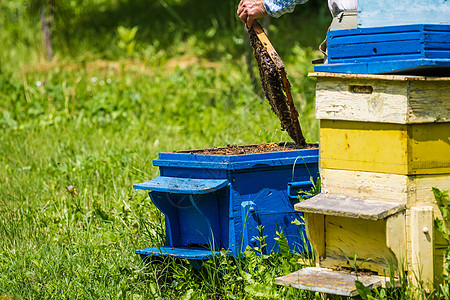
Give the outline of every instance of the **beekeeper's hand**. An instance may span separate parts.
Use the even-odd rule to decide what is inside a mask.
[[[243,23],[247,24],[248,27],[251,27],[254,19],[263,17],[268,15],[265,8],[263,0],[241,0],[238,6],[237,14]]]

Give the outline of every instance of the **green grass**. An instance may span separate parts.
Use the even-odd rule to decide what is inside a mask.
[[[55,59],[51,63],[44,60],[37,17],[28,10],[27,2],[0,2],[0,41],[2,45],[0,62],[0,295],[20,299],[54,298],[59,299],[150,299],[154,298],[175,299],[317,299],[318,295],[275,285],[274,278],[301,268],[297,261],[302,256],[284,251],[282,256],[246,249],[247,263],[222,256],[207,262],[202,270],[195,270],[186,262],[168,260],[161,264],[145,265],[133,251],[151,245],[164,245],[164,218],[144,192],[132,190],[132,184],[148,180],[158,175],[158,169],[151,164],[159,152],[238,144],[290,141],[266,100],[261,98],[261,90],[254,91],[246,64],[245,31],[234,15],[237,2],[161,1],[97,1],[84,4],[80,1],[59,2],[55,27]],[[310,61],[321,56],[314,49],[321,40],[329,18],[325,4],[318,5],[312,2],[289,17],[271,21],[271,40],[284,60],[307,141],[318,142],[318,124],[314,117],[315,80],[306,76],[312,69]],[[119,47],[118,26],[130,27],[139,27],[135,38],[136,46],[132,54]]]
[[[188,264],[175,261],[146,266],[135,253],[135,249],[164,244],[164,219],[144,192],[132,190],[132,184],[145,181],[157,176],[158,171],[151,162],[162,151],[289,140],[267,102],[254,92],[245,64],[245,46],[229,53],[227,49],[233,45],[233,35],[226,29],[225,47],[217,50],[213,46],[218,40],[212,36],[209,41],[194,33],[175,36],[173,45],[163,48],[169,42],[166,34],[159,44],[137,37],[136,52],[131,56],[118,47],[115,26],[103,35],[105,44],[95,44],[92,32],[70,51],[60,45],[74,43],[72,39],[56,40],[56,57],[53,63],[44,62],[38,33],[25,18],[24,7],[1,3],[11,13],[2,16],[2,25],[8,29],[0,34],[4,45],[10,45],[1,55],[0,94],[0,243],[0,295],[21,299],[38,298],[96,299],[101,298],[139,299],[158,298],[239,298],[266,293],[270,295],[304,295],[301,291],[276,288],[272,280],[283,272],[280,258],[274,255],[254,258],[271,267],[249,277],[249,265],[223,257],[208,263],[203,271],[196,271]],[[288,69],[307,140],[317,142],[317,122],[313,119],[314,103],[314,81],[305,75],[311,68],[309,61],[315,55],[313,51],[296,44],[291,50],[301,60],[287,59]],[[264,275],[271,288],[260,291],[253,281]],[[19,32],[22,38],[15,46],[11,39]],[[17,23],[8,23],[14,17]],[[250,284],[257,289],[248,290]]]
[[[200,64],[170,69],[166,66],[150,68],[138,61],[121,60],[118,70],[94,61],[91,66],[57,66],[45,71],[38,70],[25,74],[20,80],[3,74],[0,79],[0,125],[1,129],[0,142],[0,237],[0,294],[23,298],[89,298],[152,297],[154,292],[165,298],[175,298],[192,290],[196,295],[219,297],[240,297],[245,294],[245,279],[230,283],[217,275],[224,272],[223,260],[211,266],[208,272],[196,272],[188,265],[169,264],[161,269],[154,266],[146,267],[134,253],[135,249],[164,244],[163,218],[145,193],[132,190],[132,184],[145,181],[157,176],[158,170],[150,164],[158,152],[235,144],[245,144],[289,140],[287,134],[280,131],[278,119],[270,110],[268,103],[253,92],[247,72],[231,61],[223,60],[211,66]],[[314,82],[303,74],[301,81],[303,85],[295,90],[295,94],[303,98],[299,109],[308,116],[301,119],[309,141],[317,141],[317,123],[312,119]],[[235,272],[247,270],[243,264],[237,264]],[[270,274],[272,279],[278,274],[274,268]],[[210,270],[223,270],[216,274]],[[137,71],[139,62],[143,68]]]

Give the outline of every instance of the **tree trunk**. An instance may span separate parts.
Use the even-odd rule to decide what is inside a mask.
[[[53,58],[52,35],[52,30],[54,19],[54,12],[55,2],[54,0],[50,0],[49,2],[48,0],[48,8],[45,2],[42,6],[41,11],[41,22],[42,30],[44,45],[46,52],[46,57],[50,62]]]

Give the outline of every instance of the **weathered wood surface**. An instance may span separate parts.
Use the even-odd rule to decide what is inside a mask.
[[[401,266],[407,266],[407,247],[406,224],[406,212],[404,211],[396,214],[386,219],[386,244],[389,249],[394,253],[396,260],[394,267]]]
[[[450,81],[444,81],[429,82],[421,81],[412,81],[409,83],[408,104],[408,123],[431,122],[450,122]]]
[[[398,124],[325,120],[320,121],[320,163],[322,168],[362,171],[409,175],[424,174],[445,174],[450,173],[450,123]]]
[[[383,274],[388,274],[389,266],[389,262],[394,260],[393,255],[386,243],[386,219],[376,221],[364,219],[357,219],[333,216],[325,216],[325,232],[326,258],[320,262],[320,267],[335,268],[340,267],[349,268],[353,268],[355,263],[358,269],[366,269]]]
[[[279,285],[288,286],[306,290],[326,293],[352,297],[358,295],[355,285],[355,281],[357,280],[361,281],[364,285],[370,289],[376,288],[382,286],[382,281],[387,279],[385,278],[377,276],[356,275],[348,272],[340,271],[336,271],[328,269],[315,267],[308,267],[287,275],[275,279],[275,283]]]
[[[419,281],[424,282],[424,286],[428,291],[432,290],[435,276],[439,274],[434,274],[434,252],[433,241],[434,237],[433,214],[433,207],[427,206],[423,207],[415,207],[411,208],[411,268],[412,270],[411,279],[417,287]]]
[[[410,177],[403,175],[383,173],[369,172],[348,170],[328,169],[323,168],[320,170],[321,180],[321,191],[324,193],[341,194],[341,195],[361,197],[383,200],[394,201],[403,203],[407,203],[407,200],[413,195],[410,195],[412,192],[410,184]]]
[[[323,193],[328,193],[369,198],[375,198],[378,200],[396,201],[406,203],[407,208],[420,205],[435,205],[435,199],[431,188],[435,187],[441,190],[450,190],[450,174],[426,175],[404,175],[384,173],[347,170],[326,169],[324,168],[320,170],[321,176],[321,188]],[[436,208],[436,213],[440,212]]]
[[[380,220],[405,209],[405,203],[389,201],[382,201],[375,199],[371,199],[333,194],[324,194],[322,193],[305,201],[295,204],[295,210],[307,213],[312,213],[326,215],[360,219],[375,220]]]
[[[368,79],[345,79],[331,77],[333,78],[318,78],[316,89],[316,119],[323,119],[372,122],[380,122],[406,124],[433,122],[450,122],[450,83],[446,81],[400,81]]]
[[[326,254],[325,245],[325,216],[320,214],[308,213],[304,213],[305,225],[306,232],[308,239],[312,245],[314,251],[316,266],[319,267],[320,261],[324,258]]]
[[[398,214],[387,219],[386,230],[386,239],[387,245],[395,255],[399,263],[406,262],[405,266],[409,271],[412,264],[411,243],[413,232],[418,229],[411,227],[411,212],[410,208],[414,207],[429,206],[433,208],[433,215],[440,218],[440,212],[432,191],[432,187],[436,187],[442,190],[450,190],[450,174],[428,175],[404,175],[344,170],[321,169],[322,193],[333,193],[351,196],[352,195],[360,197],[391,201],[398,201],[406,204],[406,242],[400,242],[401,236],[397,237],[403,226],[395,223],[405,221],[393,220]],[[447,245],[441,234],[436,232],[433,240],[434,282],[436,284],[443,282],[440,275],[443,267],[444,255]],[[406,247],[407,255],[403,260],[400,253],[403,253],[403,247]],[[450,233],[450,221],[447,225],[449,235]]]
[[[402,25],[409,24],[449,24],[450,6],[447,0],[410,0],[402,1],[400,5],[393,5],[391,0],[372,1],[370,0],[358,0],[358,27],[362,28],[384,26]]]

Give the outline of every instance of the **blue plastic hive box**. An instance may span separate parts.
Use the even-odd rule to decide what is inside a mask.
[[[450,25],[415,24],[411,25],[376,27],[329,31],[327,35],[328,55],[328,63],[315,66],[315,71],[358,74],[369,74],[392,73],[420,75],[450,76]]]
[[[167,256],[185,258],[195,261],[200,261],[219,254],[220,249],[226,249],[229,254],[238,258],[247,246],[260,246],[259,239],[264,236],[267,245],[264,252],[279,251],[276,241],[276,232],[283,232],[287,239],[291,250],[298,252],[304,251],[306,238],[303,225],[294,225],[293,220],[302,220],[302,214],[294,210],[293,206],[297,201],[298,190],[308,190],[312,187],[311,178],[315,180],[319,177],[318,166],[318,148],[310,149],[240,155],[209,155],[174,152],[170,153],[159,153],[159,158],[153,161],[154,165],[159,167],[160,176],[147,182],[133,185],[135,189],[148,190],[152,203],[165,214],[166,234],[166,245],[162,247],[152,247],[135,251],[143,257],[152,256]]]

